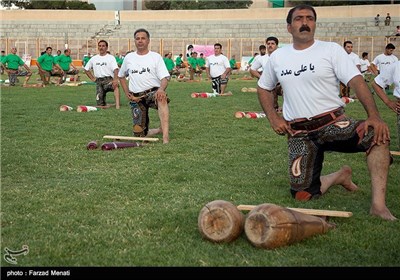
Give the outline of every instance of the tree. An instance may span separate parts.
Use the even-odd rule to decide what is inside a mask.
[[[95,4],[89,4],[85,2],[77,1],[65,1],[67,0],[59,1],[50,1],[16,0],[0,0],[2,6],[7,7],[11,7],[13,4],[18,7],[26,9],[62,9],[85,10],[96,10]]]
[[[150,10],[170,10],[171,2],[172,1],[146,1],[145,3],[145,7]]]
[[[222,1],[200,0],[188,0],[186,1],[182,0],[160,1],[155,0],[153,1],[145,1],[145,8],[152,10],[193,10],[216,9],[244,9],[250,7],[253,3],[253,1],[241,0]]]
[[[388,1],[382,0],[365,0],[341,1],[336,1],[324,0],[318,1],[314,0],[316,1],[302,1],[303,4],[306,4],[314,6],[334,6],[355,5],[364,5],[385,4],[396,4],[400,3],[400,1],[398,0],[395,1],[391,0],[386,0]],[[290,1],[294,4],[296,4],[296,1]]]

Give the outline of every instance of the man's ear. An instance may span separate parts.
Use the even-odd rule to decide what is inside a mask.
[[[292,26],[289,24],[287,24],[287,29],[290,34],[292,34]]]

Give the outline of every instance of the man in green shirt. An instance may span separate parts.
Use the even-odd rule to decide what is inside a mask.
[[[200,77],[200,81],[202,80],[201,73],[202,75],[202,70],[200,69],[198,65],[197,52],[192,52],[191,55],[192,56],[188,58],[188,62],[190,71],[190,77],[189,81],[194,81],[194,76],[196,73]]]
[[[200,57],[198,59],[198,65],[201,70],[206,70],[205,63],[206,65],[206,61],[204,57],[203,53],[200,53]]]
[[[180,55],[176,58],[175,62],[176,66],[177,69],[184,68],[182,57],[183,57],[183,54],[178,54]]]
[[[253,58],[252,56],[248,62],[247,66],[246,67],[246,71],[248,71],[250,69],[251,65],[256,57],[260,54],[258,53],[254,53]]]
[[[237,65],[236,58],[235,60],[235,55],[232,55],[232,56],[229,62],[230,64],[231,69],[234,70],[238,69],[236,65]]]
[[[83,57],[82,63],[83,67],[85,66],[90,59],[91,57],[91,53],[89,53]]]
[[[17,54],[17,50],[16,46],[11,48],[11,53],[1,59],[1,63],[5,70],[8,74],[10,86],[15,86],[16,81],[19,70],[19,66],[24,66],[27,71],[27,72],[23,86],[26,87],[29,80],[32,74],[31,70],[30,69],[25,63]]]
[[[170,52],[166,54],[164,58],[164,62],[168,71],[172,78],[173,75],[178,75],[180,74],[178,70],[176,69],[174,61],[172,59],[172,53]]]
[[[118,54],[120,53],[116,53],[115,56],[115,58],[117,62],[118,67],[122,67],[121,66],[123,62],[123,58]]]
[[[64,75],[63,71],[58,65],[54,63],[54,58],[51,53],[52,53],[52,49],[51,47],[47,47],[45,53],[39,57],[37,61],[37,65],[39,70],[39,74],[43,82],[43,86],[44,86],[48,85],[50,81],[50,76],[52,75],[53,65],[55,69],[55,70],[59,70],[61,75]]]
[[[76,83],[78,79],[79,70],[74,66],[72,62],[72,58],[70,57],[71,53],[71,49],[66,49],[63,54],[59,56],[55,59],[55,63],[62,69],[64,74],[63,75],[60,79],[58,83],[60,84],[66,81],[66,76],[69,75],[74,75],[74,83]]]

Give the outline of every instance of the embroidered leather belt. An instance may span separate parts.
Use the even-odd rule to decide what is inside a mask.
[[[316,130],[329,124],[344,114],[344,109],[341,107],[333,111],[327,112],[309,119],[301,119],[295,120],[289,124],[293,130],[302,130],[311,131]]]
[[[155,91],[159,89],[159,87],[155,87],[151,88],[151,89],[136,93],[134,93],[132,94],[136,97],[142,96],[151,92]]]
[[[96,78],[97,81],[101,81],[105,80],[114,79],[110,76],[106,76],[108,77],[104,77]]]

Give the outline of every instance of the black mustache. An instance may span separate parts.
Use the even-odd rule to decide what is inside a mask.
[[[312,30],[307,26],[302,26],[301,28],[300,26],[299,32],[306,31],[310,32]]]

